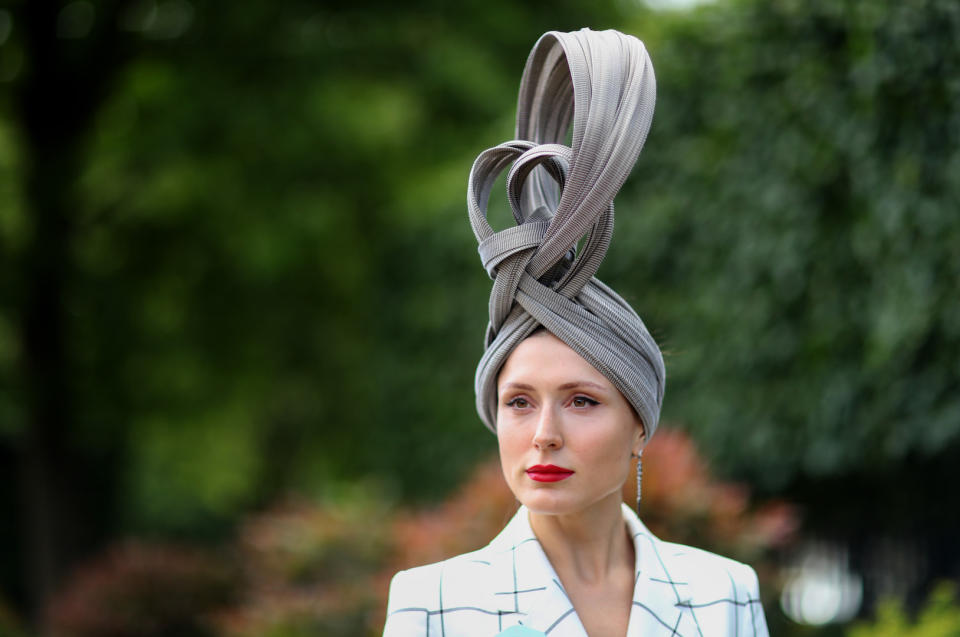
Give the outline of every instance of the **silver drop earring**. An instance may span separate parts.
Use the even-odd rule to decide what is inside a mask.
[[[638,453],[637,460],[637,509],[638,515],[640,512],[640,506],[642,494],[642,459]]]
[[[635,457],[637,460],[637,511],[639,515],[642,495],[642,458],[641,460],[642,450],[639,454],[635,453],[631,453],[631,457]]]

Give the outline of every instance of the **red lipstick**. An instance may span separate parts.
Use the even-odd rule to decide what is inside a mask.
[[[555,482],[563,480],[567,478],[575,472],[569,469],[564,468],[553,465],[534,465],[526,470],[527,475],[533,480],[541,482]]]

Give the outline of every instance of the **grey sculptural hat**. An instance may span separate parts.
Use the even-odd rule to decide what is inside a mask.
[[[649,130],[655,103],[655,80],[651,61],[641,40],[612,30],[597,32],[586,29],[572,33],[548,32],[540,38],[529,55],[522,78],[517,108],[516,139],[481,152],[471,168],[467,197],[469,215],[484,267],[494,281],[490,299],[486,347],[475,376],[476,407],[485,426],[496,432],[497,375],[512,350],[542,324],[608,378],[628,400],[644,423],[647,440],[656,430],[664,393],[665,371],[661,352],[639,316],[617,293],[593,276],[605,255],[613,232],[613,200],[636,162]],[[491,188],[499,174],[509,166],[507,181],[508,198],[517,225],[495,233],[486,219],[486,210]],[[572,145],[563,144],[572,120]]]

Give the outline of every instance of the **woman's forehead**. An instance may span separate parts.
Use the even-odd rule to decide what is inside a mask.
[[[552,334],[544,331],[536,334],[522,341],[508,357],[499,374],[498,383],[501,387],[508,384],[530,385],[532,384],[554,386],[595,385],[599,388],[608,389],[614,388],[609,380],[569,346]]]

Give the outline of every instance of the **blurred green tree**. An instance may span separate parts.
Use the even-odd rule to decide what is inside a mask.
[[[899,600],[891,599],[884,600],[878,607],[876,616],[871,622],[858,622],[851,626],[846,634],[850,637],[954,637],[960,634],[960,606],[957,601],[956,583],[943,581],[935,584],[923,606],[912,621],[904,605]]]
[[[540,32],[613,22],[619,13],[605,4],[477,2],[352,3],[114,0],[37,3],[20,0],[0,9],[1,160],[0,257],[4,293],[0,299],[0,477],[2,506],[17,513],[0,521],[2,587],[40,607],[71,565],[116,533],[221,537],[240,513],[288,487],[314,493],[369,473],[379,474],[393,495],[422,497],[447,492],[493,444],[471,414],[470,362],[480,354],[484,273],[476,265],[462,202],[467,169],[477,149],[509,136],[509,114],[525,54]]]
[[[937,486],[955,484],[960,476],[960,305],[955,287],[960,274],[960,177],[960,122],[958,118],[960,9],[955,2],[932,0],[896,3],[773,0],[718,3],[658,20],[649,32],[636,20],[625,29],[645,34],[659,77],[657,114],[645,150],[617,205],[621,223],[600,277],[626,293],[669,354],[665,418],[684,423],[719,473],[797,502],[804,511],[804,532],[844,543],[863,576],[866,608],[887,592],[881,574],[895,569],[883,546],[917,547],[910,577],[899,581],[897,594],[914,600],[932,578],[958,578],[960,512]]]
[[[960,118],[958,114],[960,55],[955,39],[960,23],[957,3],[935,0],[901,3],[776,1],[720,3],[659,22],[648,38],[660,81],[657,113],[647,147],[618,204],[622,223],[604,272],[613,284],[630,292],[642,316],[648,316],[670,357],[666,416],[685,423],[722,469],[774,493],[808,479],[858,475],[871,477],[956,452],[960,436],[960,303],[955,289],[960,270],[960,219],[955,207],[960,195]]]

